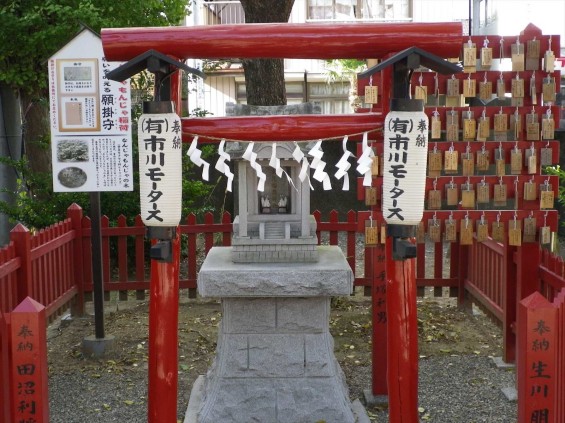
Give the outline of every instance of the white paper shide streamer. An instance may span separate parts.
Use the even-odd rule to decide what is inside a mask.
[[[266,175],[263,171],[261,165],[257,161],[257,155],[254,151],[253,153],[254,143],[252,142],[248,144],[248,145],[242,157],[250,162],[250,166],[254,169],[258,178],[258,183],[257,190],[263,193],[266,179]]]
[[[309,152],[308,154],[313,157],[312,161],[310,165],[314,171],[313,178],[318,181],[323,183],[323,190],[331,190],[331,182],[328,174],[324,171],[326,164],[322,159],[323,155],[323,151],[321,150],[321,146],[322,140],[319,140]]]
[[[349,190],[349,179],[348,170],[350,169],[351,165],[348,158],[354,155],[351,152],[347,150],[347,146],[348,136],[346,135],[343,139],[342,143],[343,155],[335,166],[339,169],[335,174],[335,178],[339,180],[343,178],[343,185],[342,190],[347,191]]]
[[[296,191],[296,188],[291,176],[283,169],[281,165],[281,160],[277,156],[277,143],[273,143],[272,146],[271,154],[269,162],[269,166],[275,169],[275,173],[280,179],[284,173],[288,182]]]
[[[143,114],[138,121],[139,132],[138,137],[140,185],[140,203],[142,220],[146,226],[156,226],[169,227],[178,225],[181,217],[182,189],[182,159],[180,119],[175,113],[167,113],[163,114]]]
[[[192,141],[186,154],[188,156],[192,163],[199,167],[202,167],[202,177],[205,181],[209,181],[209,163],[201,158],[202,151],[197,148],[198,136],[195,136]]]
[[[372,186],[372,178],[371,167],[374,155],[374,151],[368,144],[368,133],[365,132],[363,135],[362,146],[362,153],[357,162],[357,172],[363,175],[363,186]]]
[[[411,225],[418,225],[423,216],[427,162],[428,142],[428,118],[424,112],[391,111],[385,119],[384,140],[383,210],[383,217],[388,224]]]
[[[216,163],[215,169],[224,174],[227,178],[227,191],[232,192],[232,186],[234,175],[231,171],[229,166],[226,162],[230,162],[230,156],[226,153],[224,149],[225,145],[225,141],[226,140],[222,139],[218,147],[219,158]]]

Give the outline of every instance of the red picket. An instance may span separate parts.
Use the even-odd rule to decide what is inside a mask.
[[[82,226],[82,220],[83,216],[81,207],[74,203],[67,209],[67,216],[70,220],[70,224],[74,235],[72,245],[69,246],[71,250],[71,259],[74,264],[72,278],[77,289],[77,293],[71,311],[74,315],[81,316],[85,313],[84,301],[83,258],[82,239],[83,235]]]
[[[135,269],[136,281],[140,282],[144,282],[146,280],[145,273],[145,239],[144,235],[145,231],[145,226],[140,215],[137,215],[134,220],[134,228],[139,229],[140,233],[136,233],[135,238]],[[136,300],[145,300],[145,290],[141,289],[136,289]]]
[[[565,287],[559,293],[554,300],[553,304],[557,311],[558,328],[556,336],[557,341],[556,348],[557,355],[556,356],[556,372],[555,376],[557,385],[556,390],[556,414],[557,418],[556,423],[565,423]]]
[[[45,307],[28,296],[11,312],[11,358],[10,369],[11,373],[12,415],[16,421],[33,421],[39,423],[49,423],[48,382],[46,323],[46,314]]]
[[[17,278],[19,282],[17,286],[17,297],[20,302],[29,295],[33,288],[32,270],[31,265],[31,236],[29,231],[19,222],[12,230],[10,233],[10,238],[14,245],[16,254],[21,260],[20,266],[17,271]]]
[[[224,211],[222,215],[222,219],[221,220],[222,224],[226,225],[231,229],[229,230],[224,230],[222,233],[222,245],[227,247],[231,245],[231,232],[232,234],[231,225],[232,222],[231,215],[228,211]]]
[[[205,249],[206,255],[213,246],[214,242],[214,236],[213,232],[207,231],[204,233],[205,243]],[[204,216],[204,224],[207,225],[213,225],[214,223],[214,218],[213,213],[209,212],[207,212]]]
[[[102,278],[104,286],[104,301],[110,301],[110,292],[108,288],[111,282],[110,271],[110,238],[107,234],[109,231],[109,219],[107,216],[103,215],[100,220],[100,226],[102,234]]]
[[[10,330],[9,323],[10,313],[3,313],[0,308],[0,379],[3,383],[0,383],[0,423],[9,423],[12,421],[11,416],[10,388],[10,359],[9,336]]]
[[[189,298],[196,298],[196,289],[197,267],[197,237],[196,233],[189,232],[187,235],[187,269],[189,289]],[[195,215],[191,213],[189,216],[187,216],[186,222],[188,226],[195,226],[197,223]]]
[[[128,282],[128,264],[127,260],[128,256],[127,239],[127,235],[120,235],[117,242],[118,254],[118,281],[124,283]],[[123,215],[119,215],[117,221],[117,227],[123,228],[127,226],[126,217]],[[119,290],[119,301],[126,301],[128,298],[128,290]]]
[[[347,256],[346,258],[350,267],[355,274],[356,266],[356,231],[351,229],[347,231]],[[351,224],[351,225],[355,227],[357,217],[357,213],[351,209],[347,214],[347,222]]]

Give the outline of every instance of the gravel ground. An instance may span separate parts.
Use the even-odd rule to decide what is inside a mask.
[[[454,299],[444,298],[418,299],[419,341],[420,352],[419,369],[419,409],[421,422],[453,423],[516,422],[516,403],[507,400],[500,389],[515,386],[515,371],[496,368],[491,357],[501,355],[501,331],[481,312],[471,314],[457,309]],[[107,315],[107,333],[115,335],[119,350],[116,357],[97,361],[84,359],[80,352],[80,340],[93,333],[92,320],[77,319],[64,329],[57,320],[49,329],[49,367],[50,423],[67,423],[145,422],[147,413],[147,304],[131,301],[133,308],[125,310],[123,303],[116,303]],[[358,295],[339,300],[332,309],[330,329],[335,340],[336,356],[345,373],[352,400],[359,398],[364,402],[363,391],[371,387],[371,339],[370,318],[371,302],[369,298]],[[181,303],[179,333],[179,371],[178,416],[181,423],[188,403],[191,387],[198,374],[204,374],[214,355],[217,324],[221,318],[218,303],[189,300]],[[367,408],[371,421],[384,423],[389,421],[386,406]],[[363,273],[362,240],[357,240],[357,275]],[[427,254],[433,252],[432,247],[426,246]]]
[[[433,422],[468,423],[489,422],[510,423],[516,421],[516,403],[508,401],[501,391],[502,388],[514,385],[514,372],[495,368],[489,357],[467,356],[428,357],[420,360],[420,380],[419,404],[422,421]],[[114,374],[103,374],[100,378],[94,379],[85,374],[78,373],[52,376],[49,382],[50,393],[51,423],[146,422],[146,379]],[[368,409],[370,418],[376,422],[388,422],[388,410]],[[362,367],[358,377],[366,380],[366,387],[370,385],[370,367]],[[179,392],[180,409],[185,409],[188,399],[188,392]],[[131,406],[124,406],[125,401],[135,401]]]
[[[56,322],[50,329],[50,375],[49,384],[51,423],[64,423],[145,422],[147,405],[147,369],[145,337],[138,328],[135,340],[122,347],[121,359],[100,361],[88,360],[81,358],[77,341],[92,332],[92,324],[84,325],[78,319],[67,328],[59,329]],[[476,423],[481,422],[516,422],[516,403],[507,401],[500,389],[514,386],[514,371],[496,368],[491,358],[482,351],[461,353],[460,343],[445,344],[440,342],[434,351],[447,344],[455,353],[431,353],[419,359],[419,405],[422,422]],[[359,340],[356,350],[355,363],[342,353],[341,328],[332,330],[336,341],[336,355],[347,377],[351,399],[363,398],[363,390],[368,389],[371,384],[370,347],[362,349],[365,332],[354,334]],[[197,374],[205,372],[214,353],[212,344],[205,350],[206,342],[197,342],[193,340],[188,343],[207,357],[199,361],[185,351],[186,359],[182,355],[179,376],[178,416],[181,422],[188,402],[191,385]],[[498,329],[483,316],[466,315],[468,320],[457,324],[464,325],[485,325],[486,337],[492,337],[492,328]],[[368,413],[372,422],[388,422],[387,406],[368,408]],[[122,320],[139,324],[138,315],[142,310],[120,311],[114,315],[126,314]],[[423,320],[429,314],[437,315],[437,309],[424,308],[436,302],[421,302],[419,306]],[[341,304],[342,319],[348,323],[352,318],[364,324],[361,319],[345,312],[345,305]],[[467,314],[461,312],[444,310],[450,320],[458,316]],[[109,326],[113,332],[121,320],[111,318]],[[431,345],[420,340],[420,348],[428,351]],[[425,326],[420,328],[420,338],[429,332]],[[63,366],[52,362],[62,358],[68,362]],[[210,324],[210,318],[198,317],[205,324]],[[188,370],[191,362],[195,362],[196,370]],[[441,324],[435,319],[430,322],[434,327]],[[72,333],[75,338],[65,338],[67,332]],[[498,353],[493,347],[491,338],[490,352]],[[194,331],[202,335],[202,329],[197,327]],[[136,353],[141,359],[134,359]],[[497,334],[496,343],[501,339]],[[346,338],[347,343],[353,338]],[[334,313],[333,321],[337,320]]]

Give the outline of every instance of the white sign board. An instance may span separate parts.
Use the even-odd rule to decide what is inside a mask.
[[[129,80],[122,82],[111,81],[105,77],[107,73],[117,67],[119,63],[107,62],[104,57],[101,39],[89,30],[85,29],[70,42],[49,59],[50,120],[53,174],[53,188],[55,192],[133,191],[133,179],[131,127],[131,101]]]
[[[428,141],[428,118],[424,112],[406,112],[392,111],[385,117],[384,139],[383,204],[382,208],[384,220],[389,224],[408,225],[418,225],[423,216],[427,165]]]

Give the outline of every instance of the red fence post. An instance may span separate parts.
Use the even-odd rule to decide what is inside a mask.
[[[555,298],[553,304],[557,310],[557,332],[556,337],[557,341],[556,352],[556,397],[556,409],[557,423],[565,423],[565,288],[563,288]]]
[[[83,238],[82,226],[83,212],[81,207],[74,202],[67,210],[67,217],[71,219],[71,226],[75,233],[72,248],[73,259],[74,283],[77,289],[77,294],[71,308],[71,312],[73,315],[80,316],[84,315],[85,311],[84,292],[83,267],[83,253],[82,246]]]
[[[23,301],[28,296],[33,294],[32,283],[31,250],[31,235],[28,229],[19,222],[12,230],[10,233],[10,238],[14,245],[16,253],[16,256],[20,257],[21,263],[19,268],[17,271],[17,277],[18,281],[17,286],[17,296],[18,302]]]
[[[0,309],[0,390],[0,423],[10,423],[12,420],[10,416],[11,412],[10,407],[11,403],[10,398],[10,350],[9,335],[10,331],[9,326],[9,319],[10,315],[7,313],[4,314]]]
[[[541,249],[538,243],[524,243],[516,250],[516,276],[517,284],[516,289],[518,302],[539,290],[539,273],[538,269],[541,263]]]
[[[196,284],[197,274],[197,236],[195,232],[189,231],[187,234],[187,260],[188,274],[187,276],[189,281],[194,281],[195,288],[189,288],[189,292],[188,294],[189,298],[196,298],[197,294]],[[189,228],[197,225],[196,215],[192,213],[187,216],[186,223]]]
[[[517,307],[516,276],[516,267],[514,254],[517,247],[513,247],[505,243],[504,246],[503,267],[502,280],[502,320],[503,342],[503,361],[507,363],[515,362],[516,356],[516,334],[514,330],[516,323]]]
[[[557,384],[556,375],[556,355],[557,309],[551,304],[539,293],[536,292],[520,302],[518,313],[518,345],[517,364],[518,408],[518,423],[545,422],[558,422],[556,414],[556,388]]]
[[[46,325],[46,316],[45,307],[28,296],[11,312],[11,380],[12,402],[12,416],[16,422],[24,422],[49,423],[48,380]]]

